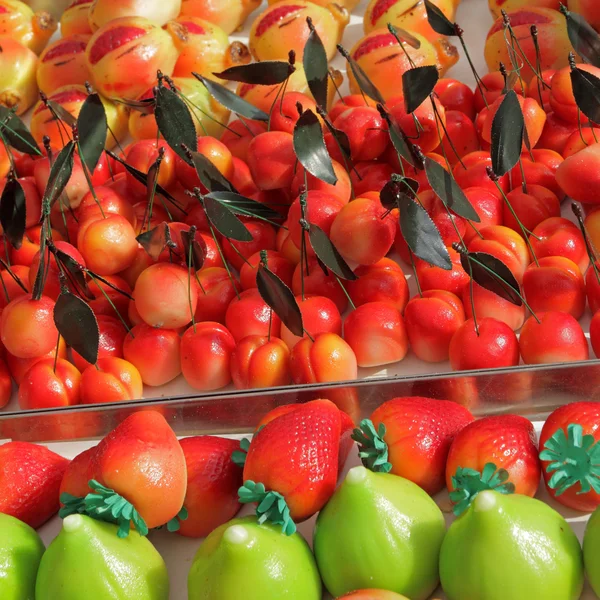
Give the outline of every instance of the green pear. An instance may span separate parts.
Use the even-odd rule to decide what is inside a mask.
[[[150,541],[133,530],[124,539],[117,536],[118,526],[74,513],[64,519],[62,530],[49,546],[42,558],[36,582],[35,600],[136,600],[169,600],[169,581],[165,563]]]
[[[392,474],[373,472],[361,466],[351,469],[343,482],[318,517],[314,534],[314,552],[325,585],[334,598],[362,588],[379,588],[396,592],[415,600],[426,600],[438,585],[438,564],[440,548],[445,534],[445,521],[441,511],[429,495],[414,483]]]
[[[533,598],[547,600],[577,600],[580,596],[584,581],[582,553],[579,541],[567,522],[560,514],[543,502],[524,495],[514,494],[505,495],[491,490],[479,492],[469,507],[450,527],[443,544],[440,557],[440,575],[443,589],[449,600],[465,600],[475,598],[479,600],[529,600]]]
[[[318,570],[308,544],[298,533],[288,536],[281,532],[281,527],[269,523],[259,524],[254,516],[232,520],[216,529],[202,543],[194,559],[188,578],[188,600],[304,600],[321,600],[322,588]]]
[[[0,513],[0,599],[5,600],[35,600],[35,580],[38,569],[45,547],[35,530],[20,520],[8,515]]]
[[[600,508],[597,508],[591,516],[588,522],[584,536],[583,543],[584,564],[588,579],[593,590],[596,596],[600,596]]]

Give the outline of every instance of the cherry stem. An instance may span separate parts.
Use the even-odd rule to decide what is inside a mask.
[[[600,273],[597,264],[597,257],[595,249],[589,237],[585,224],[581,207],[578,203],[572,202],[571,207],[572,211],[576,217],[585,242],[586,250],[597,281],[600,285]]]
[[[466,44],[464,40],[464,31],[456,22],[454,26],[456,34],[462,47],[472,72],[476,82],[479,91],[485,104],[486,108],[489,108],[488,102],[485,94],[483,90],[484,88],[487,92],[487,88],[478,73],[472,60]]]
[[[488,169],[488,176],[494,184],[501,195],[505,203],[509,209],[513,217],[518,224],[522,232],[522,234],[532,256],[537,266],[539,266],[539,262],[529,239],[528,231],[522,223],[513,208],[504,191],[498,183],[498,177],[493,172],[490,166]]]
[[[396,28],[389,22],[387,26],[389,31],[394,37],[401,48],[407,59],[411,68],[412,69],[417,68],[413,60],[409,54],[403,42],[399,36]]]
[[[455,146],[441,117],[436,103],[433,94],[431,94],[430,97],[436,118],[436,126],[438,130],[438,136],[440,140],[440,147],[442,148],[448,167],[450,171],[452,170],[451,166],[447,159],[445,151],[443,147],[441,136],[439,130],[439,125],[441,125],[443,130],[444,130],[445,136],[449,143],[453,152],[457,158],[462,167],[466,170],[466,166],[457,151]]]

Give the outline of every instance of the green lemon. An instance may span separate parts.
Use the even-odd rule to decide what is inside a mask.
[[[392,474],[372,472],[363,467],[355,467],[349,471],[345,480],[319,515],[314,534],[314,552],[325,586],[335,598],[357,589],[376,588],[393,591],[415,600],[426,600],[438,584],[438,562],[440,549],[445,533],[445,521],[441,511],[429,495],[414,483]]]
[[[597,508],[591,516],[587,525],[583,541],[583,549],[585,569],[591,586],[596,596],[600,596],[600,508]]]
[[[578,600],[583,586],[583,564],[580,544],[570,526],[560,514],[543,502],[527,496],[515,494],[504,495],[494,491],[487,490],[479,493],[467,511],[452,524],[443,543],[440,559],[440,575],[443,588],[449,600],[465,600],[473,598],[480,600],[529,600],[533,598],[547,600]]]
[[[36,583],[35,600],[169,600],[169,582],[166,566],[162,558],[149,540],[132,530],[126,538],[118,538],[116,525],[98,521],[86,516],[75,514],[64,518],[62,530],[49,546],[41,561]]]
[[[321,600],[322,590],[319,574],[311,551],[304,539],[297,533],[287,536],[281,532],[281,527],[269,524],[258,524],[255,516],[232,520],[213,531],[201,545],[194,559],[188,578],[188,600],[304,600]]]
[[[0,513],[0,599],[5,600],[35,600],[35,580],[39,564],[45,549],[44,545],[37,533],[30,526],[11,516]]]

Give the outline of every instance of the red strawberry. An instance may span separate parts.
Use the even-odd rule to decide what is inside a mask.
[[[600,503],[600,402],[575,402],[560,407],[549,416],[542,429],[539,444],[544,479],[549,493],[559,502],[573,509],[585,512],[593,512]]]
[[[451,443],[458,432],[475,419],[465,407],[450,401],[433,399],[422,397],[399,397],[386,402],[374,411],[370,420],[363,420],[352,436],[359,443],[360,455],[365,465],[373,470],[390,472],[410,480],[417,484],[432,496],[444,488],[446,460]]]
[[[244,486],[240,490],[240,501],[245,502],[259,502],[257,512],[263,521],[269,519],[284,526],[284,531],[289,534],[296,530],[293,521],[306,520],[321,509],[333,494],[337,482],[339,466],[340,440],[342,436],[342,423],[347,423],[340,410],[329,400],[316,400],[298,406],[298,408],[271,421],[255,435],[249,448],[244,468]]]
[[[457,434],[450,448],[446,468],[446,483],[449,490],[453,490],[452,479],[459,467],[470,468],[482,473],[486,463],[494,463],[497,468],[506,470],[509,476],[508,480],[515,485],[515,492],[534,497],[539,484],[541,469],[538,454],[535,431],[532,422],[519,415],[496,415],[476,420],[465,427]]]
[[[77,498],[60,497],[66,506],[60,511],[63,516],[84,508],[81,502],[76,502],[88,478],[101,485],[90,486],[107,500],[116,494],[121,496],[139,513],[132,519],[137,529],[144,533],[149,529],[166,524],[177,516],[183,504],[187,485],[186,467],[184,453],[173,431],[160,413],[153,411],[141,411],[128,417],[110,433],[91,451],[87,451],[74,459],[72,468],[67,469],[61,491]],[[85,513],[93,517],[96,509],[104,509],[106,505],[90,505],[88,496]],[[129,508],[125,507],[115,519],[124,527],[129,524],[129,519],[120,516],[128,514]],[[144,521],[139,523],[138,516]],[[127,535],[124,528],[122,534]]]
[[[34,528],[39,527],[54,515],[59,510],[59,489],[61,481],[70,461],[47,449],[46,447],[24,442],[10,442],[0,446],[0,512],[16,517]]]
[[[238,490],[242,483],[242,469],[231,460],[231,455],[239,446],[239,441],[215,436],[200,436],[182,439],[180,443],[184,453],[187,467],[187,489],[184,504],[189,516],[180,523],[179,534],[189,537],[205,537],[216,528],[234,517],[241,507],[238,498]]]

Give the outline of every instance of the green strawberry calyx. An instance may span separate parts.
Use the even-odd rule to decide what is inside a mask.
[[[239,500],[241,504],[253,503],[257,503],[256,514],[260,525],[267,521],[277,525],[281,525],[283,533],[289,536],[293,535],[296,531],[296,525],[291,517],[289,507],[285,499],[280,493],[272,491],[267,491],[264,484],[248,480],[239,488],[238,493]]]
[[[583,494],[593,491],[600,494],[600,445],[591,434],[583,435],[583,427],[579,424],[570,423],[567,428],[567,434],[562,428],[557,430],[554,435],[546,441],[540,455],[541,461],[551,461],[546,468],[546,472],[551,475],[547,486],[554,491],[558,497],[577,483],[581,489],[576,494]]]
[[[454,489],[449,495],[450,499],[454,504],[453,511],[455,516],[459,516],[467,510],[480,492],[487,490],[491,490],[503,494],[513,494],[516,488],[512,482],[508,482],[509,474],[505,469],[497,469],[496,465],[490,462],[485,465],[481,473],[475,469],[458,467],[456,472],[452,479],[452,484]]]
[[[242,438],[240,441],[240,449],[233,452],[231,456],[231,460],[239,467],[244,467],[251,442],[251,438]],[[266,426],[262,424],[256,431],[253,436],[255,436]]]
[[[64,518],[72,514],[84,514],[94,519],[119,525],[117,534],[119,538],[128,537],[132,522],[139,535],[147,536],[149,530],[144,520],[132,504],[119,494],[113,490],[104,486],[95,480],[90,480],[88,484],[93,491],[89,493],[84,497],[77,497],[67,493],[60,494],[60,502],[64,505],[59,512],[60,518]]]
[[[365,419],[360,422],[359,428],[354,428],[351,438],[356,441],[359,447],[359,456],[364,466],[372,471],[377,472],[390,473],[392,466],[388,459],[388,446],[384,439],[386,432],[386,426],[381,422],[377,430],[370,419]]]
[[[187,520],[189,515],[187,508],[183,505],[179,512],[175,517],[168,521],[166,525],[169,532],[172,533],[179,531],[181,522]]]

